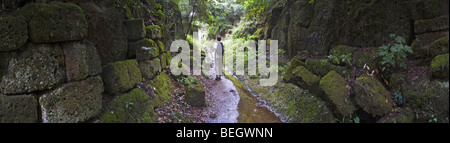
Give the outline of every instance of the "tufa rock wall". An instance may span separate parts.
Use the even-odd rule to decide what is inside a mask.
[[[14,1],[2,1],[0,11],[0,123],[33,123],[37,122],[52,123],[103,122],[154,122],[157,116],[153,107],[160,107],[166,102],[171,102],[170,95],[173,90],[172,84],[159,84],[172,80],[163,72],[171,58],[171,53],[166,51],[164,46],[177,37],[172,31],[170,36],[168,30],[177,30],[176,26],[182,25],[176,23],[167,28],[164,14],[156,15],[150,12],[155,10],[152,5],[157,3],[152,0],[138,2],[103,0],[94,1],[84,0],[64,0],[32,1]],[[152,98],[149,93],[153,93],[155,88],[165,90]],[[179,10],[170,8],[172,12],[170,16],[179,15]],[[138,8],[144,4],[145,12]],[[128,5],[124,10],[119,4]]]

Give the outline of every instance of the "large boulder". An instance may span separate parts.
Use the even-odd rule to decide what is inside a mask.
[[[102,108],[102,94],[104,90],[102,80],[99,75],[79,82],[74,82],[63,85],[60,87],[48,92],[44,93],[39,99],[40,106],[42,111],[42,119],[44,123],[75,123],[84,122],[94,117],[99,114]]]
[[[17,95],[9,96],[0,94],[0,123],[34,123],[38,122],[38,118],[37,109],[38,103],[34,95]]]
[[[448,38],[445,33],[440,32],[437,32],[433,33],[428,33],[417,36],[417,39],[413,42],[412,47],[414,54],[413,53],[413,58],[419,59],[420,58],[425,59],[425,63],[428,64],[432,58],[438,55],[443,54],[449,53],[449,45]]]
[[[151,60],[139,61],[139,68],[142,74],[142,77],[145,79],[154,79],[161,71],[160,59],[156,58],[157,59]]]
[[[337,111],[340,116],[349,117],[352,115],[352,114],[356,109],[353,103],[351,102],[350,97],[350,90],[346,87],[348,86],[344,78],[340,75],[334,71],[331,71],[325,76],[320,80],[320,85],[319,83],[320,88],[325,94],[325,98],[330,101]]]
[[[87,39],[92,42],[97,49],[97,53],[98,53],[101,59],[103,65],[113,62],[125,60],[127,55],[127,38],[126,29],[123,23],[123,18],[121,12],[114,7],[101,7],[91,2],[89,3],[81,3],[80,6],[83,10],[86,15],[89,30]]]
[[[161,74],[157,76],[154,80],[147,82],[147,85],[149,85],[156,88],[156,96],[153,100],[153,105],[158,108],[164,107],[163,106],[167,103],[171,103],[172,101],[172,96],[171,96],[174,91],[174,87],[175,88],[170,77],[165,73],[161,73]]]
[[[294,69],[293,69],[292,73],[296,79],[295,82],[295,83],[301,87],[306,88],[313,88],[317,86],[319,82],[320,78],[309,71],[309,70],[302,66],[299,66]]]
[[[108,64],[103,67],[102,78],[103,79],[106,91],[108,93],[111,95],[118,95],[121,93],[132,89],[138,84],[142,81],[142,76],[140,71],[138,67],[138,64],[136,60],[128,60],[126,61],[121,61]]]
[[[136,53],[136,59],[139,61],[146,60],[150,60],[158,57],[160,53],[160,49],[156,43],[153,40],[149,39],[144,39],[134,43],[132,43],[129,48],[130,51],[134,50]]]
[[[449,77],[449,54],[445,54],[443,55],[439,55],[435,57],[431,63],[430,73],[431,73],[433,77],[440,78],[448,79]]]
[[[304,63],[294,58],[295,59],[292,59],[287,68],[284,74],[283,75],[282,79],[287,82],[293,82],[293,80],[294,82],[292,73],[293,69],[294,69],[299,66],[304,66]]]
[[[153,39],[158,39],[162,38],[162,28],[160,26],[156,25],[153,25],[145,27],[145,30],[147,34],[146,38]]]
[[[144,38],[146,34],[146,32],[144,28],[144,23],[143,19],[130,19],[132,20],[127,20],[125,21],[125,25],[127,30],[127,34],[128,40],[139,40]]]
[[[137,88],[135,88],[129,92],[116,97],[110,102],[108,107],[106,107],[106,110],[100,117],[101,122],[106,123],[151,123],[155,122],[158,115],[154,111],[154,106],[151,101],[151,97],[149,96],[143,91]]]
[[[61,44],[62,49],[64,53],[65,59],[66,69],[66,73],[68,81],[76,81],[81,80],[89,76],[92,76],[100,74],[102,72],[101,61],[96,49],[91,42],[86,40],[79,42],[70,42]]]
[[[359,69],[363,69],[365,64],[367,66],[371,69],[370,70],[378,69],[379,65],[379,56],[378,51],[377,53],[374,49],[370,49],[369,47],[368,51],[364,51],[364,50],[360,52],[354,54],[353,59],[354,65]]]
[[[365,111],[373,116],[373,117],[382,116],[390,112],[392,108],[391,95],[385,88],[382,83],[375,79],[365,74],[364,74],[359,77],[356,80],[354,84],[355,99],[357,104]]]
[[[351,75],[351,70],[348,69],[342,66],[337,66],[332,64],[327,61],[329,60],[321,59],[323,60],[317,59],[307,59],[305,63],[305,67],[310,71],[315,74],[321,77],[322,77],[329,73],[329,72],[334,70],[335,71],[340,74],[348,76],[349,75]]]
[[[61,49],[58,44],[53,45],[47,44],[33,44],[29,43],[26,50],[23,52],[16,58],[11,59],[9,63],[9,67],[7,72],[4,76],[1,83],[1,90],[3,94],[18,94],[31,92],[45,90],[54,88],[61,84],[64,80],[65,71],[64,66],[64,58],[63,53]]]
[[[41,4],[31,3],[20,9],[20,13],[27,19],[28,23],[29,38],[32,42],[39,43],[57,42],[66,41],[83,40],[88,34],[88,25],[84,14],[80,7],[72,3]]]
[[[28,33],[27,24],[24,17],[20,16],[9,15],[7,16],[0,16],[0,52],[7,51],[15,50],[18,49],[24,45],[28,38]]]
[[[315,95],[311,93],[307,90],[305,90],[293,84],[287,83],[289,84],[279,82],[276,86],[273,87],[273,95],[269,90],[268,94],[262,96],[269,104],[269,105],[279,113],[282,114],[286,121],[290,122],[303,123],[326,123],[335,122],[335,119],[331,110],[328,108],[326,103],[322,101]]]
[[[191,105],[192,106],[198,107],[206,105],[205,104],[205,87],[203,84],[199,83],[195,84],[189,85],[187,87],[185,99],[187,104]]]
[[[414,113],[414,119],[418,122],[422,122],[426,123],[433,116],[440,122],[449,123],[449,82],[447,81],[443,82],[438,80],[430,81],[428,77],[422,77],[416,80],[412,80],[410,76],[406,85],[401,91],[404,99],[404,103],[406,107],[410,107]]]
[[[414,115],[412,110],[408,108],[404,109],[399,109],[399,111],[391,113],[378,120],[377,123],[412,123],[414,118]]]
[[[448,15],[444,15],[433,19],[420,20],[416,20],[414,23],[414,31],[417,35],[425,33],[441,31],[450,29],[449,28],[448,22],[449,24],[449,17]]]

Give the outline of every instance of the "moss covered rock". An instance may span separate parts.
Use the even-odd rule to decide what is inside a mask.
[[[75,123],[84,122],[90,119],[99,114],[102,108],[102,94],[104,90],[103,86],[103,82],[99,75],[79,82],[74,82],[67,84],[48,92],[44,93],[39,99],[40,106],[42,111],[42,118],[44,123]]]
[[[103,67],[102,77],[105,86],[106,92],[112,95],[118,95],[121,93],[131,89],[141,82],[142,80],[142,76],[140,71],[138,67],[138,63],[134,60],[129,60],[125,61],[121,61],[108,64]]]
[[[315,74],[321,77],[325,76],[327,74],[331,71],[333,70],[340,74],[344,75],[346,76],[351,75],[351,70],[344,68],[346,67],[341,66],[337,66],[332,64],[327,61],[329,60],[321,59],[323,60],[315,59],[307,59],[305,63],[305,67],[310,71]]]
[[[351,102],[349,98],[350,92],[348,88],[346,86],[347,84],[344,78],[340,75],[334,71],[331,71],[325,76],[320,80],[320,88],[325,94],[326,99],[330,101],[339,113],[340,116],[349,117],[352,115],[352,114],[356,109],[352,102]]]
[[[415,58],[419,60],[418,65],[420,66],[427,65],[431,62],[432,58],[436,57],[437,55],[449,53],[449,48],[448,39],[445,35],[449,33],[447,32],[437,32],[433,33],[428,33],[417,36],[417,39],[413,42],[412,47],[414,54],[413,53],[413,58]]]
[[[171,94],[173,93],[174,89],[171,78],[165,73],[161,73],[161,74],[157,76],[154,80],[147,82],[147,84],[152,86],[156,88],[156,96],[153,100],[154,104],[153,105],[158,108],[163,107],[165,103],[170,103],[172,102],[171,98],[172,100]]]
[[[127,30],[127,34],[128,40],[139,40],[144,38],[146,34],[146,31],[144,27],[145,27],[143,19],[130,19],[125,21],[125,25]]]
[[[88,23],[88,35],[87,39],[92,42],[97,49],[97,53],[98,53],[101,59],[103,65],[113,62],[125,60],[127,55],[127,38],[126,29],[123,23],[123,18],[121,15],[120,11],[117,10],[116,7],[106,7],[100,6],[92,2],[86,3],[80,3],[80,7],[82,8]]]
[[[99,75],[102,71],[101,61],[96,49],[91,42],[85,40],[80,42],[70,42],[61,44],[62,49],[64,53],[65,59],[66,74],[68,81],[76,81],[81,80],[89,76]]]
[[[302,66],[297,66],[292,72],[296,79],[295,83],[299,85],[301,87],[308,88],[317,86],[319,82],[320,78],[309,71],[309,70]]]
[[[406,109],[399,109],[401,110],[393,113],[391,113],[378,120],[377,123],[412,123],[414,119],[414,114],[412,110],[408,108]]]
[[[389,84],[388,86],[391,90],[396,91],[400,91],[400,90],[405,88],[405,84],[407,83],[407,75],[398,73],[393,73],[392,75],[391,73],[389,80]]]
[[[153,60],[151,60],[139,61],[139,68],[142,74],[142,77],[145,79],[154,79],[161,71],[161,67],[160,63],[161,63],[159,59],[157,58]]]
[[[9,96],[1,94],[0,95],[0,123],[34,123],[38,122],[38,118],[37,109],[38,103],[34,95],[17,95]]]
[[[431,63],[430,73],[431,73],[433,77],[440,78],[448,79],[449,77],[449,54],[445,54],[443,55],[439,55],[435,57]]]
[[[149,39],[144,39],[137,42],[136,45],[132,45],[134,46],[134,48],[130,48],[130,50],[135,49],[136,51],[136,56],[137,60],[141,61],[142,60],[149,60],[158,57],[160,53],[159,47],[158,46],[153,40]]]
[[[434,42],[429,48],[429,56],[434,57],[441,54],[449,53],[449,42],[447,37],[442,37],[435,41]]]
[[[444,15],[436,18],[423,20],[416,20],[414,23],[414,31],[417,35],[425,33],[434,32],[445,30],[448,30],[449,28],[449,24],[448,26],[449,21],[449,17],[448,15]]]
[[[145,29],[147,33],[147,38],[152,39],[159,39],[163,36],[162,33],[162,28],[158,25],[153,25],[145,27]]]
[[[365,64],[366,65],[369,66],[371,70],[377,69],[378,67],[379,60],[378,59],[378,52],[360,52],[362,53],[358,53],[353,56],[353,60],[355,65],[358,69],[363,69]]]
[[[154,106],[152,102],[150,97],[143,91],[137,88],[129,92],[116,97],[113,101],[109,103],[109,107],[107,107],[105,112],[100,116],[100,120],[104,123],[152,123],[156,121],[157,115],[154,111]]]
[[[418,79],[413,82],[409,82],[406,86],[401,92],[405,100],[405,106],[410,107],[413,111],[415,115],[415,120],[418,122],[428,122],[432,115],[438,119],[438,122],[444,122],[449,123],[449,82],[447,81],[443,82],[435,80],[436,81],[430,81],[427,77],[423,77]]]
[[[58,44],[54,45],[46,44],[33,44],[29,43],[26,50],[16,57],[17,58],[10,59],[9,66],[8,70],[4,76],[1,83],[1,90],[3,94],[18,94],[31,92],[45,90],[54,88],[61,84],[64,80],[65,73],[64,64],[64,58],[63,53],[61,49]]]
[[[293,82],[293,79],[292,70],[299,66],[304,66],[304,63],[294,58],[295,59],[292,59],[287,68],[282,78],[284,81],[289,82]]]
[[[308,91],[298,87],[298,86],[289,83],[287,84],[279,82],[276,86],[273,87],[273,93],[267,95],[261,96],[266,100],[270,107],[276,110],[276,112],[281,114],[285,120],[289,122],[304,123],[329,123],[335,121],[332,111],[327,107],[325,102],[321,101],[318,97]]]
[[[186,103],[192,106],[198,107],[206,105],[205,104],[205,88],[203,84],[198,83],[196,84],[188,85],[187,87],[185,99],[186,99]]]
[[[355,99],[358,105],[365,111],[370,114],[374,117],[378,116],[382,116],[390,112],[392,108],[391,96],[390,94],[385,88],[382,83],[375,79],[366,75],[367,74],[364,74],[359,77],[356,80],[354,84]]]
[[[88,25],[84,14],[81,8],[76,5],[72,3],[39,4],[31,3],[20,9],[20,13],[27,19],[28,25],[29,37],[32,42],[38,43],[57,42],[66,41],[81,40],[88,36]]]
[[[162,53],[166,52],[166,50],[163,42],[159,40],[156,41],[156,42],[159,48],[160,48],[160,52]]]
[[[23,46],[27,40],[28,38],[28,33],[27,24],[24,17],[20,16],[9,15],[7,16],[0,16],[0,52],[4,51],[8,51],[15,50]]]

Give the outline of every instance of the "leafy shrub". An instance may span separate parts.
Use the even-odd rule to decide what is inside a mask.
[[[389,38],[396,38],[387,45],[380,46],[379,49],[379,56],[382,57],[381,66],[383,71],[390,68],[394,68],[397,66],[399,66],[403,68],[406,68],[406,64],[402,61],[407,58],[407,53],[408,53],[412,54],[413,52],[410,46],[405,45],[406,43],[405,39],[404,38],[400,36],[396,36],[395,34],[391,34]]]
[[[338,65],[344,64],[344,63],[349,65],[351,66],[352,64],[351,63],[352,57],[351,59],[351,54],[347,54],[349,55],[341,55],[338,57],[334,55],[330,55],[327,57],[329,60],[329,61]]]
[[[197,80],[192,76],[185,76],[187,77],[182,77],[178,79],[178,82],[184,83],[186,85],[190,85],[198,83],[197,82]]]

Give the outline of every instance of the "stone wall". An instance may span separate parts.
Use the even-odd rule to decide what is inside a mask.
[[[108,0],[89,1],[85,0],[49,0],[36,2],[32,1],[21,2],[21,1],[2,2],[0,16],[0,123],[34,122],[55,123],[72,123],[97,121],[106,122],[155,122],[156,115],[152,108],[165,101],[172,90],[154,96],[165,96],[164,100],[157,100],[149,95],[157,88],[168,88],[165,84],[161,87],[157,84],[152,84],[154,79],[161,79],[170,81],[164,71],[171,58],[171,53],[166,51],[164,44],[176,37],[165,35],[165,23],[148,22],[148,17],[152,17],[150,13],[130,14],[115,5],[127,2],[123,0],[114,1]],[[150,8],[150,4],[156,2],[150,0],[145,3],[137,2],[129,5],[144,5]],[[134,115],[132,120],[129,116]]]
[[[279,40],[279,48],[286,49],[289,55],[294,56],[298,52],[305,51],[319,55],[327,55],[331,48],[338,45],[346,45],[363,48],[381,46],[389,41],[389,34],[394,34],[399,35],[405,38],[409,45],[416,41],[420,46],[429,44],[437,39],[446,36],[448,40],[448,11],[449,9],[447,0],[413,0],[409,1],[371,0],[322,0],[309,3],[309,0],[285,0],[287,1],[277,3],[269,13],[265,27],[266,31],[265,39],[275,39]]]

